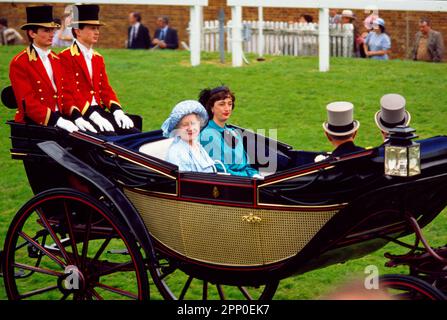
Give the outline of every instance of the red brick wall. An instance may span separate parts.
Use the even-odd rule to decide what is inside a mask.
[[[189,20],[189,7],[128,5],[101,5],[100,19],[107,24],[101,31],[101,39],[99,45],[103,47],[123,47],[127,36],[127,18],[129,12],[137,11],[142,14],[144,24],[149,27],[152,36],[156,27],[155,23],[157,16],[166,15],[170,17],[172,27],[176,28],[179,32],[180,41],[188,42],[188,35],[186,31]],[[430,18],[434,29],[443,32],[444,40],[447,47],[447,13],[427,13],[421,12],[383,11],[379,14],[386,20],[387,31],[390,35],[392,40],[392,58],[408,58],[412,46],[414,35],[417,31],[419,17],[426,16]],[[318,10],[311,9],[264,8],[264,19],[272,21],[288,21],[297,20],[299,15],[303,13],[311,14],[316,22],[318,21]],[[0,3],[0,17],[6,17],[11,27],[17,28],[26,21],[25,8],[29,4],[24,4]],[[226,7],[226,0],[209,0],[209,6],[204,9],[204,20],[211,20],[217,19],[219,9],[224,7],[227,20],[231,18],[230,8]],[[257,8],[243,8],[243,20],[257,20]],[[362,21],[366,16],[363,11],[354,11],[358,18],[357,23],[358,27],[362,29]],[[55,17],[61,16],[64,8],[64,4],[55,4]],[[447,61],[447,51],[444,55]]]

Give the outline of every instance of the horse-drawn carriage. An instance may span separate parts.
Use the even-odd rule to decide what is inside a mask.
[[[390,264],[409,265],[410,276],[385,277],[382,281],[410,298],[443,298],[447,290],[447,248],[430,248],[421,231],[447,206],[447,137],[441,136],[419,141],[421,174],[408,177],[389,176],[384,173],[385,145],[337,158],[332,157],[320,162],[314,162],[316,153],[295,150],[289,145],[278,142],[273,150],[268,138],[262,137],[266,152],[273,154],[278,164],[278,169],[261,180],[215,173],[178,172],[178,167],[165,161],[164,156],[169,142],[159,130],[125,136],[103,137],[77,132],[69,134],[58,129],[9,121],[12,142],[11,155],[13,159],[22,160],[34,197],[19,210],[11,223],[5,240],[2,263],[6,292],[10,299],[42,298],[107,299],[124,298],[149,299],[149,283],[153,283],[165,299],[187,299],[190,292],[203,298],[269,299],[273,297],[280,279],[367,255],[393,241],[410,249],[406,255],[388,256]],[[417,236],[414,244],[402,243],[399,238],[413,233]],[[258,134],[246,132],[247,138],[262,141]]]

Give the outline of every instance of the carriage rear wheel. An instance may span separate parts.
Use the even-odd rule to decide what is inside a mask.
[[[400,300],[446,300],[447,298],[440,290],[426,282],[418,278],[408,275],[391,274],[380,277],[380,287],[388,293],[392,298]]]
[[[256,287],[250,286],[242,286],[228,285],[217,282],[210,282],[196,278],[184,272],[180,266],[181,262],[168,258],[159,252],[157,252],[158,267],[149,268],[152,278],[162,297],[168,300],[190,300],[194,299],[209,300],[271,300],[276,292],[279,284],[279,280],[268,280],[262,285]]]
[[[117,219],[109,208],[91,196],[69,189],[53,189],[38,194],[29,201],[18,211],[9,228],[4,247],[3,271],[6,291],[9,299],[17,300],[28,299],[64,299],[87,300],[120,299],[149,299],[149,286],[143,258],[140,249],[128,229]]]

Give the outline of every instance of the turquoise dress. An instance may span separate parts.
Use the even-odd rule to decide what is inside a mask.
[[[210,120],[207,125],[202,131],[200,135],[200,142],[206,151],[212,159],[221,161],[225,167],[226,171],[232,175],[251,177],[259,172],[250,166],[248,156],[244,149],[242,137],[236,129],[227,127],[227,125],[223,128],[218,125],[212,120]],[[224,133],[227,129],[227,136],[232,137],[235,146],[233,149],[224,139]],[[220,165],[215,165],[220,172]]]

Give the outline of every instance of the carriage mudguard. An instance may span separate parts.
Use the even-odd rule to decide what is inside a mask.
[[[151,240],[148,232],[143,221],[132,204],[118,187],[103,175],[70,153],[54,141],[38,142],[38,147],[46,154],[60,165],[74,174],[83,178],[97,188],[105,196],[111,201],[134,236],[141,245],[151,260],[155,258],[155,254]]]

